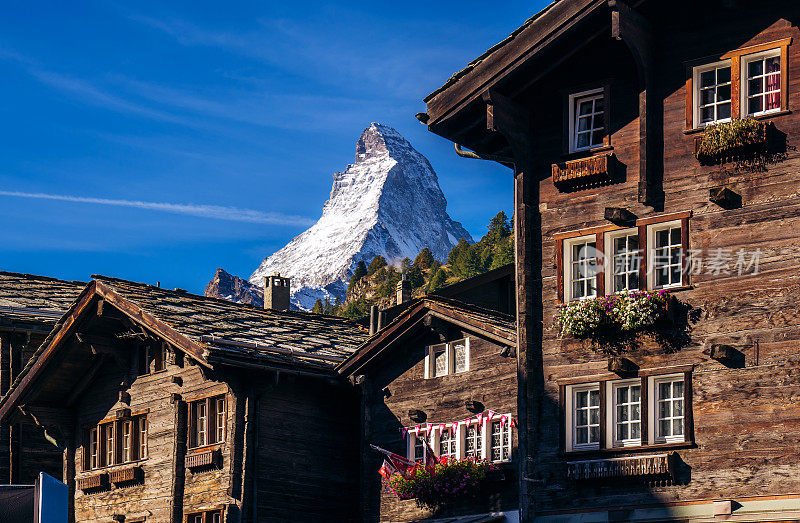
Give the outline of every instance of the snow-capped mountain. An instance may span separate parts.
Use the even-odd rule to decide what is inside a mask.
[[[265,258],[249,279],[250,283],[260,290],[267,275],[278,273],[292,278],[292,303],[302,309],[310,309],[317,299],[344,297],[348,280],[358,261],[363,260],[368,264],[377,255],[382,255],[392,264],[406,257],[413,259],[423,247],[428,247],[437,259],[444,260],[460,238],[474,241],[461,224],[451,219],[446,211],[447,202],[439,186],[437,176],[427,159],[393,128],[373,122],[361,135],[356,146],[355,162],[333,176],[332,190],[318,222],[271,256]]]

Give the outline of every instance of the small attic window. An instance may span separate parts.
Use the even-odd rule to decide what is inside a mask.
[[[431,378],[435,378],[452,374],[464,372],[469,370],[469,338],[465,338],[451,342],[428,346],[426,351],[424,378]]]

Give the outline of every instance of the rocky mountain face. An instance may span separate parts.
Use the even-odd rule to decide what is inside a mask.
[[[427,159],[393,128],[373,122],[362,134],[357,143],[354,163],[334,175],[332,190],[318,222],[262,262],[249,278],[251,286],[243,296],[261,292],[265,276],[278,272],[292,278],[292,303],[299,308],[309,310],[317,299],[344,299],[348,279],[360,259],[368,264],[377,255],[382,255],[391,263],[396,263],[405,257],[413,258],[426,246],[438,260],[444,260],[461,237],[473,243],[470,234],[446,213],[447,202],[439,186],[437,176]],[[240,284],[227,289],[243,291],[247,287]]]
[[[213,278],[207,285],[204,292],[205,296],[217,297],[236,302],[254,305],[259,307],[263,307],[263,289],[259,288],[242,278],[230,274],[221,268],[218,268]]]

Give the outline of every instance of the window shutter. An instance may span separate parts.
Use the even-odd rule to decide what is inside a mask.
[[[431,371],[430,373],[431,363],[431,347],[425,347],[424,370],[424,378],[427,379],[431,377]]]

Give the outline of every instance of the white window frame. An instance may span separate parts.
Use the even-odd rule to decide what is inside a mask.
[[[575,298],[572,294],[572,286],[573,282],[572,275],[572,267],[573,263],[572,250],[573,246],[577,244],[595,243],[596,250],[596,235],[586,235],[580,237],[565,239],[563,242],[563,252],[562,257],[564,289],[564,302],[567,303],[579,300],[597,297],[597,292],[596,273],[599,271],[597,259],[595,257],[595,275],[583,279],[580,281],[587,281],[591,278],[595,278],[594,287],[594,294]]]
[[[600,447],[600,441],[584,444],[575,444],[577,427],[575,426],[576,398],[577,393],[582,392],[600,391],[600,382],[594,382],[592,383],[574,385],[570,385],[565,388],[565,411],[565,441],[567,451],[573,451],[598,450]],[[602,398],[600,398],[599,404],[599,410],[602,410]]]
[[[655,290],[662,289],[678,288],[683,286],[683,260],[686,255],[685,248],[683,244],[682,231],[682,219],[648,225],[647,228],[647,254],[648,258],[647,271],[647,288]],[[681,276],[678,282],[660,286],[656,285],[656,273],[657,269],[656,264],[656,233],[664,230],[676,228],[681,229],[681,238],[679,246],[682,252],[681,257]]]
[[[487,441],[485,452],[486,459],[492,462],[497,463],[507,462],[511,460],[512,441],[511,422],[510,424],[511,416],[507,415],[506,422],[500,426],[501,451],[501,459],[497,460],[492,460],[492,452],[493,448],[492,444],[493,426],[496,423],[500,423],[500,417],[496,416],[491,420],[485,420],[486,427],[485,431],[487,435],[486,439]],[[507,443],[503,445],[502,441],[504,433],[507,437]],[[507,458],[502,458],[503,453]]]
[[[606,295],[619,293],[625,291],[614,291],[614,280],[616,265],[615,258],[614,241],[619,238],[625,236],[637,236],[639,248],[636,252],[640,259],[637,265],[637,281],[639,278],[639,268],[641,267],[643,252],[642,240],[639,236],[638,228],[628,228],[605,233],[604,240],[604,249],[605,265],[604,270]],[[639,285],[634,289],[627,290],[638,290],[642,287],[642,282],[638,281]]]
[[[701,74],[708,71],[726,67],[731,68],[731,78],[730,82],[731,88],[731,98],[730,102],[731,108],[731,116],[733,113],[733,70],[731,66],[731,60],[724,60],[716,62],[702,65],[693,68],[693,112],[695,128],[700,128],[718,123],[731,121],[731,117],[721,119],[717,119],[717,107],[718,103],[714,101],[715,111],[715,120],[708,122],[702,122],[701,115],[700,98],[701,84],[700,80]]]
[[[606,396],[608,403],[606,410],[606,447],[611,448],[641,446],[642,444],[641,434],[647,420],[643,419],[643,410],[642,400],[643,396],[641,388],[642,384],[642,379],[635,379],[610,381],[606,382]],[[640,438],[630,438],[621,440],[617,439],[617,390],[621,387],[629,387],[632,386],[640,386],[639,407],[639,416]]]
[[[416,429],[409,429],[407,435],[408,433],[407,442],[407,451],[406,455],[410,461],[416,462],[416,456],[415,451],[418,438],[418,433],[424,433],[425,431],[420,428],[418,432]],[[427,452],[427,447],[423,445],[423,454],[422,461],[418,462],[424,465]],[[431,439],[432,439],[428,433],[429,444],[431,444]]]
[[[692,407],[687,402],[686,376],[682,373],[648,377],[648,431],[650,443],[655,444],[682,443],[687,441],[687,409]],[[676,382],[679,381],[683,383],[683,414],[681,418],[683,427],[681,435],[664,436],[660,434],[660,425],[658,415],[659,403],[661,398],[658,396],[660,384],[670,382]],[[672,417],[669,419],[676,419]]]
[[[480,422],[481,435],[480,440],[481,450],[476,459],[491,459],[491,435],[492,423],[499,422],[503,415],[506,420],[502,430],[509,435],[506,447],[506,454],[507,458],[496,462],[510,462],[513,445],[513,434],[511,424],[512,417],[511,413],[495,413],[491,421],[486,414]],[[466,422],[462,420],[457,423],[455,438],[456,438],[456,448],[455,459],[466,459],[466,439],[468,427],[474,425],[478,425],[478,419],[474,418]],[[441,435],[440,424],[433,424],[427,440],[437,458],[441,458]],[[414,461],[414,452],[418,433],[416,427],[407,427],[406,454],[409,460]],[[446,430],[452,430],[452,421],[444,424]],[[421,426],[419,432],[425,434],[425,430]]]
[[[427,346],[425,351],[424,374],[425,379],[439,378],[444,376],[463,373],[470,370],[470,337],[465,337],[454,341]],[[455,365],[455,345],[462,342],[465,344],[465,369],[456,372]],[[441,349],[443,345],[446,361],[446,372],[441,375],[436,375],[435,362],[435,352]]]
[[[748,67],[751,62],[763,60],[769,58],[778,58],[778,61],[781,66],[779,73],[781,80],[786,72],[782,70],[782,63],[781,48],[776,48],[767,51],[741,56],[741,69],[740,76],[741,80],[740,93],[740,114],[748,116],[759,116],[779,112],[784,109],[780,101],[777,108],[750,113],[749,108],[749,84]],[[770,91],[770,93],[777,92],[780,100],[783,95],[782,90],[783,83],[779,81],[779,87],[777,91]],[[757,95],[763,97],[767,94],[765,84],[764,87],[765,91]],[[762,79],[766,77],[766,74],[761,74]]]
[[[587,99],[596,100],[598,99],[603,100],[603,110],[599,112],[592,112],[592,123],[594,123],[594,115],[603,114],[604,125],[602,128],[604,138],[607,134],[608,124],[605,117],[606,113],[606,109],[605,105],[609,102],[605,98],[605,88],[597,88],[569,95],[569,152],[572,153],[591,150],[604,146],[604,142],[597,144],[591,144],[591,136],[593,132],[601,128],[596,128],[592,126],[589,131],[590,137],[588,146],[581,147],[577,147],[577,134],[576,123],[577,113],[576,109],[579,101],[583,101]]]

